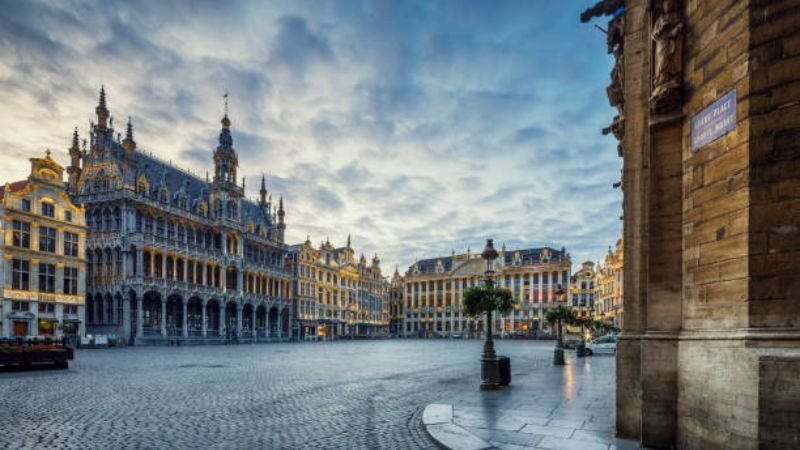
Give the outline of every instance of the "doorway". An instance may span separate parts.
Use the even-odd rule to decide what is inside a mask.
[[[23,337],[28,335],[28,322],[26,321],[14,321],[14,336],[17,337]]]

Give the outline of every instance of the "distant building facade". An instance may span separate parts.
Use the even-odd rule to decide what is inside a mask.
[[[623,318],[623,277],[624,269],[623,240],[619,238],[613,251],[610,246],[601,266],[597,268],[594,280],[594,296],[595,300],[594,319],[618,328],[622,328]]]
[[[419,260],[410,266],[404,278],[404,316],[403,336],[421,336],[461,334],[470,335],[482,332],[484,320],[474,321],[464,314],[462,304],[463,293],[467,288],[480,285],[484,275],[484,263],[479,254],[473,254],[469,250],[463,254]],[[512,290],[516,304],[513,312],[505,316],[496,316],[493,328],[496,332],[524,333],[545,328],[544,315],[546,309],[566,302],[571,285],[570,275],[571,263],[569,255],[564,248],[557,250],[546,247],[507,251],[503,245],[498,259],[495,263],[495,285]]]
[[[217,149],[208,153],[214,165],[213,178],[202,179],[138,149],[129,119],[124,139],[115,132],[106,104],[105,92],[101,91],[96,124],[92,124],[88,144],[80,148],[76,130],[70,150],[69,191],[72,201],[85,207],[88,227],[86,315],[87,331],[119,337],[121,341],[135,343],[176,341],[197,342],[217,342],[227,339],[250,340],[288,339],[292,334],[291,317],[295,316],[291,294],[291,276],[285,268],[286,246],[283,202],[273,205],[262,180],[259,200],[254,202],[244,198],[244,182],[237,179],[238,157],[234,149],[227,112],[223,118]]]
[[[388,300],[389,282],[383,277],[380,267],[380,261],[376,254],[370,265],[363,254],[357,262],[349,237],[344,247],[334,247],[328,239],[315,248],[308,238],[304,243],[289,247],[289,262],[294,278],[293,286],[300,314],[297,319],[301,338],[305,339],[314,336],[325,339],[334,339],[344,337],[371,337],[388,335],[389,323],[389,304]]]
[[[404,280],[396,267],[396,269],[390,281],[388,297],[389,309],[389,333],[393,336],[402,336],[404,333],[404,321],[405,317],[404,308]]]
[[[54,337],[79,336],[84,333],[84,309],[86,266],[85,258],[86,230],[83,208],[72,203],[66,193],[63,177],[65,169],[51,158],[48,150],[46,157],[31,159],[31,172],[27,180],[5,184],[0,190],[0,206],[2,217],[2,233],[0,269],[0,299],[0,336],[50,336]]]
[[[591,261],[585,261],[580,269],[572,276],[572,286],[570,292],[569,306],[576,312],[579,317],[592,317],[592,313],[595,303],[594,294],[595,274],[595,263]]]

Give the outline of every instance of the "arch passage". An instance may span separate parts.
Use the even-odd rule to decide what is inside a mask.
[[[188,300],[187,309],[187,327],[189,336],[202,336],[203,318],[203,309],[202,300],[198,297],[192,297]]]
[[[213,298],[208,301],[206,306],[207,324],[207,335],[212,336],[219,335],[220,331],[220,304],[218,300]]]
[[[144,294],[142,303],[143,309],[143,333],[146,335],[154,335],[161,334],[162,314],[162,302],[161,295],[155,291],[149,291]]]
[[[181,336],[183,329],[183,298],[178,294],[171,294],[167,300],[167,309],[166,322],[167,334],[170,336]]]

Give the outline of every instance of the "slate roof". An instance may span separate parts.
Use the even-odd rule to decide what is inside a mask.
[[[505,251],[503,256],[505,265],[509,266],[513,265],[514,256],[518,251],[522,260],[522,265],[531,265],[541,263],[540,256],[545,247],[533,248],[518,250]],[[453,270],[454,257],[450,256],[445,257],[439,257],[420,260],[416,263],[419,267],[420,273],[435,273],[438,261],[441,260],[445,272]],[[551,261],[559,261],[567,255],[565,249],[558,250],[547,247],[551,254]],[[408,270],[407,274],[413,273],[413,264]],[[463,255],[459,255],[458,260],[464,260]]]
[[[9,182],[8,189],[9,192],[15,192],[24,189],[28,184],[28,180],[22,180],[10,183]],[[5,186],[0,186],[0,201],[2,201],[4,197],[5,193]]]

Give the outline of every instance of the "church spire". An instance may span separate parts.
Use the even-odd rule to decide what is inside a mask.
[[[233,140],[230,131],[231,122],[228,116],[228,92],[226,91],[224,96],[225,102],[225,114],[221,121],[222,127],[219,136],[219,144],[214,153],[215,174],[214,181],[217,184],[223,184],[236,185],[238,165],[238,159],[233,146]]]
[[[260,196],[260,203],[262,206],[266,204],[266,200],[267,192],[266,187],[265,176],[263,175],[262,174],[261,187],[259,192]]]
[[[278,221],[279,225],[284,223],[284,218],[285,214],[283,205],[283,201],[282,196],[280,196],[279,201],[279,205],[277,214],[278,216]]]
[[[103,130],[107,129],[107,121],[109,117],[109,112],[106,106],[106,94],[103,85],[101,87],[98,106],[96,108],[96,113],[98,117],[98,129]]]
[[[129,116],[126,128],[126,136],[122,143],[123,148],[129,151],[133,151],[136,147],[136,143],[133,136],[133,128],[132,124],[131,117]]]

